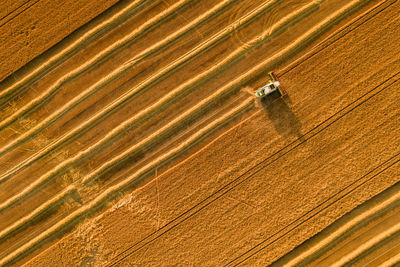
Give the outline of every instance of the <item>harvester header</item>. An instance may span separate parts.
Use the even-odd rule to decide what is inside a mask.
[[[268,74],[270,79],[269,80],[267,84],[260,88],[255,92],[256,97],[259,98],[263,98],[272,93],[276,91],[278,91],[281,97],[282,96],[283,96],[287,94],[287,93],[283,88],[278,79],[277,75],[273,72],[269,72]]]

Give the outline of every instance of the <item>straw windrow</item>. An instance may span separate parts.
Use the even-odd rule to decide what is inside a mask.
[[[211,68],[177,87],[154,104],[142,110],[133,117],[122,123],[117,127],[112,130],[104,137],[83,151],[59,164],[32,183],[19,193],[0,204],[0,211],[9,208],[22,200],[28,195],[34,194],[38,190],[47,182],[64,173],[70,169],[80,164],[87,159],[105,148],[123,135],[127,131],[138,125],[155,114],[160,112],[173,103],[179,100],[196,86],[197,87],[213,76],[228,68],[244,54],[248,51],[273,37],[278,34],[291,24],[306,16],[316,9],[319,5],[320,1],[315,1],[307,5],[283,18],[273,26],[271,30],[266,31],[232,53],[226,58]],[[238,83],[236,86],[225,86],[217,91],[207,99],[218,98],[231,94],[234,90],[238,90],[242,83]],[[103,110],[113,109],[113,106],[106,106]],[[6,174],[9,176],[2,176],[2,180],[9,178],[10,174]]]

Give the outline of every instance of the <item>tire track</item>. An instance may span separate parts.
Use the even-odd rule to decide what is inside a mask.
[[[243,11],[246,9],[245,3],[243,2],[236,8],[235,9],[229,17],[229,21],[234,21],[232,22],[240,21],[241,17],[240,15],[246,12]],[[238,31],[234,31],[232,34],[233,39],[235,40],[238,45],[242,45],[244,42],[241,41],[238,36]]]
[[[18,95],[24,89],[42,77],[53,69],[64,60],[77,53],[79,49],[94,39],[103,34],[111,28],[122,23],[130,17],[141,10],[148,0],[135,0],[108,19],[101,23],[93,26],[93,27],[79,37],[64,49],[52,56],[45,62],[40,65],[35,67],[32,71],[26,74],[0,92],[0,106],[7,102],[12,98]]]
[[[287,55],[295,52],[300,47],[305,45],[309,41],[316,35],[320,32],[329,27],[332,23],[338,19],[335,17],[321,23],[316,27],[312,28],[317,31],[311,33],[310,31],[309,31],[288,48],[283,50],[283,51],[271,59],[265,61],[258,65],[250,71],[235,80],[236,83],[243,83],[249,80],[251,75],[252,76],[268,68],[272,63]],[[2,264],[9,262],[17,257],[20,253],[25,252],[30,249],[41,240],[52,233],[48,231],[55,231],[59,230],[65,226],[65,221],[62,222],[59,222],[54,226],[43,233],[38,237],[26,244],[17,251],[9,255],[0,262]],[[127,179],[113,187],[108,189],[93,201],[90,203],[90,207],[86,207],[85,210],[96,207],[100,204],[101,200],[105,200],[109,198],[113,193],[117,192],[121,188],[133,182]],[[77,217],[82,216],[82,209],[81,212],[77,211],[72,214],[65,219],[70,222],[76,221]],[[352,4],[361,2],[359,1],[353,1]],[[233,85],[232,81],[229,86]]]
[[[0,232],[0,243],[4,242],[10,235],[14,234],[30,224],[33,219],[40,217],[44,214],[50,209],[56,206],[61,205],[65,202],[66,198],[74,193],[77,193],[77,189],[74,185],[70,185],[61,192],[54,197],[37,208],[26,216],[25,216]]]
[[[123,188],[133,182],[132,179],[128,178],[114,186],[107,189],[95,199],[87,206],[83,207],[67,217],[64,221],[59,222],[55,225],[23,246],[13,253],[9,255],[0,262],[0,264],[10,262],[15,259],[20,255],[42,242],[44,238],[50,236],[52,232],[60,231],[67,224],[76,221],[78,217],[82,218],[83,214],[95,208],[108,199],[122,188]],[[288,48],[284,50],[273,58],[265,61],[261,63],[243,75],[242,75],[226,86],[232,86],[236,83],[241,84],[249,80],[251,76],[253,76],[268,68],[273,62],[286,55],[293,53],[302,46],[306,45],[311,40],[313,36],[317,35],[325,30],[333,23],[341,17],[349,9],[343,9],[336,13],[337,16],[330,17],[313,28],[315,31],[309,31],[298,39]],[[360,3],[360,0],[351,2],[350,8]]]
[[[154,45],[137,56],[125,63],[107,76],[103,78],[70,101],[60,109],[35,127],[20,136],[5,146],[0,149],[0,156],[3,155],[34,136],[44,129],[48,127],[67,112],[105,86],[122,75],[125,72],[148,56],[159,51],[160,47],[166,46],[172,41],[174,41],[188,31],[195,29],[198,26],[211,18],[238,0],[226,0],[206,13],[199,17],[192,23],[182,28],[162,41]],[[90,119],[90,123],[86,122],[83,124],[88,128],[115,112],[115,108],[125,103],[131,98],[154,83],[158,79],[166,75],[169,71],[186,62],[196,55],[199,50],[210,48],[208,42],[204,42],[201,49],[194,49],[177,61],[173,62],[173,65],[167,66],[167,69],[162,72],[152,76],[152,78],[146,80],[147,82],[140,87],[124,94]],[[71,135],[65,135],[58,139],[57,144],[65,143],[65,137],[71,141],[85,126],[81,126],[79,130],[75,129],[69,132]],[[221,41],[217,37],[214,42]],[[0,178],[0,185],[3,181],[3,178]],[[186,3],[186,0],[180,2]],[[53,143],[49,146],[55,146]]]
[[[57,93],[62,86],[86,73],[95,67],[103,61],[129,44],[142,36],[152,29],[158,26],[174,15],[176,10],[180,10],[190,4],[189,0],[181,0],[160,14],[148,21],[140,27],[121,39],[111,45],[77,68],[61,77],[39,96],[28,103],[0,123],[0,130],[5,128],[18,119],[32,112],[44,104]],[[124,63],[118,70],[113,72],[96,83],[74,98],[60,109],[54,113],[46,120],[48,125],[53,122],[74,107],[111,82],[119,77],[126,72],[129,68],[135,66],[133,65]],[[143,60],[143,54],[139,54],[138,59]],[[38,132],[35,127],[29,132]],[[0,155],[4,153],[2,149]],[[150,51],[154,53],[156,51]]]
[[[374,247],[378,246],[388,240],[390,240],[391,236],[400,234],[400,222],[386,230],[375,237],[369,240],[365,243],[338,261],[333,264],[332,267],[342,266],[346,265],[350,265],[359,257]]]
[[[194,134],[186,140],[177,146],[148,164],[137,171],[127,179],[120,183],[107,189],[102,193],[93,201],[84,206],[82,206],[62,220],[58,221],[57,223],[34,238],[2,259],[0,259],[0,265],[10,264],[13,261],[25,255],[43,243],[53,235],[68,227],[71,227],[71,224],[75,225],[86,216],[85,215],[102,206],[109,198],[125,188],[133,181],[135,181],[148,172],[172,159],[199,141],[206,136],[220,127],[251,106],[254,102],[253,96],[249,98],[238,106],[232,109]]]
[[[356,7],[354,6],[359,6],[363,4],[362,1],[352,1],[347,5],[343,8],[336,12],[335,13],[336,16],[333,15],[328,17],[328,18],[317,25],[317,26],[313,27],[313,31],[309,31],[304,35],[300,38],[290,48],[284,49],[285,54],[292,54],[293,50],[297,50],[299,44],[305,45],[304,41],[312,41],[312,32],[322,34],[323,30],[327,28],[334,23],[339,19],[342,18],[345,13],[348,13]],[[183,213],[175,219],[171,221],[163,227],[168,227],[168,229],[163,231],[168,231],[175,226],[181,222],[175,223],[174,221],[178,220],[183,221],[190,217],[199,210],[211,203],[200,203],[191,209],[195,209],[196,211],[189,210]],[[230,187],[221,189],[222,193],[218,193],[218,199],[220,194],[224,195],[226,190],[230,190]],[[156,233],[152,233],[146,238],[134,245],[135,247],[139,243],[143,242],[151,236],[152,236]],[[265,62],[254,68],[255,69],[261,68],[263,64],[265,66]],[[211,202],[214,200],[208,200],[208,199],[202,202]],[[278,57],[286,56],[282,55],[282,51]],[[176,224],[172,226],[167,225],[172,223]],[[210,196],[209,198],[214,198],[214,196]],[[231,186],[229,184],[225,187]],[[114,263],[121,262],[118,261]]]
[[[378,205],[372,207],[366,211],[360,214],[348,221],[343,222],[343,223],[338,229],[327,236],[319,242],[285,264],[285,266],[295,266],[307,264],[306,261],[311,258],[315,255],[325,252],[329,251],[329,245],[334,243],[345,236],[359,228],[360,225],[364,225],[380,215],[389,211],[394,207],[400,205],[400,191]],[[362,249],[353,251],[350,256],[343,260],[343,264],[353,258],[354,255],[357,255],[366,250],[367,247],[372,247],[369,245]],[[378,239],[381,240],[382,238],[371,240],[371,244],[375,244]],[[388,167],[393,166],[399,162],[399,158],[397,161]]]
[[[164,76],[181,64],[191,58],[197,55],[214,44],[214,43],[227,36],[234,30],[243,25],[243,23],[234,23],[223,30],[210,39],[204,42],[163,70],[146,80],[136,88],[119,98],[113,103],[105,107],[104,109],[77,128],[64,135],[56,141],[11,169],[4,174],[0,176],[0,183],[4,182],[20,171],[24,169],[51,152],[55,149],[65,144],[82,133],[82,129],[87,129],[91,127],[106,116],[111,114],[119,106],[126,103],[126,101],[151,85],[160,78]],[[195,86],[207,79],[210,79],[209,75],[216,75],[223,69],[229,67],[231,63],[258,44],[272,37],[272,35],[264,35],[264,36],[253,39],[245,49],[239,48],[221,63],[204,72],[198,76],[193,78],[172,91],[153,105],[143,110],[127,121],[122,124],[107,135],[101,140],[109,140],[106,144],[112,142],[121,133],[141,123],[168,106],[179,100],[178,96],[181,97]],[[248,21],[278,1],[274,1],[263,5],[254,12],[247,16]],[[296,21],[286,21],[284,18],[281,23],[275,28],[273,34],[277,34],[287,26]],[[305,12],[313,11],[316,7],[315,3],[301,10]],[[2,206],[0,203],[0,212]]]
[[[229,262],[226,266],[238,265],[246,261],[259,252],[289,234],[298,227],[317,215],[323,210],[329,207],[355,190],[362,185],[373,179],[378,175],[399,161],[400,150],[390,158],[385,162],[373,169],[350,184],[321,203],[279,230],[250,249],[241,255]],[[371,99],[386,90],[392,85],[398,82],[400,80],[393,78],[400,73],[396,73],[381,84],[338,112],[327,120],[314,128],[303,136],[309,136],[301,141],[296,141],[295,144],[291,143],[290,148],[284,147],[285,152],[280,153],[278,158],[282,157],[303,143],[317,135],[328,127]],[[259,169],[265,168],[264,166]]]
[[[18,13],[16,14],[12,17],[6,21],[4,23],[0,24],[0,28],[2,27],[9,22],[27,10],[39,2],[41,0],[37,0],[35,1],[31,4],[26,7]],[[29,0],[28,2],[30,2]]]
[[[127,131],[136,126],[155,114],[163,110],[168,106],[177,101],[195,86],[197,86],[205,80],[210,79],[210,75],[216,75],[226,68],[231,67],[233,63],[250,49],[268,40],[285,29],[285,28],[310,14],[318,8],[320,1],[314,1],[280,20],[275,26],[272,34],[265,32],[261,35],[256,37],[241,48],[237,49],[221,62],[217,64],[173,90],[154,104],[144,109],[128,120],[122,123],[117,127],[110,131],[107,135],[85,150],[80,152],[75,156],[68,159],[58,165],[40,177],[28,186],[22,191],[0,204],[0,212],[14,205],[40,189],[45,183],[64,173],[69,169],[78,165],[85,160],[111,144]],[[232,82],[216,91],[211,97],[219,99],[232,93],[240,87],[243,83],[237,82],[232,86]],[[5,175],[1,176],[1,181],[11,178],[11,173],[7,172]],[[105,107],[100,115],[113,109],[115,105]],[[84,126],[98,119],[94,117],[83,125]],[[117,101],[118,105],[126,101],[123,97],[122,101]],[[170,72],[167,68],[164,72]],[[131,95],[135,90],[129,92]],[[235,81],[241,81],[237,79]]]
[[[23,6],[27,3],[31,1],[32,0],[26,0],[26,1],[22,3],[22,4],[15,8],[11,11],[9,12],[5,15],[0,18],[0,21],[7,17],[11,14],[15,12],[17,10]],[[8,8],[7,9],[8,11]]]

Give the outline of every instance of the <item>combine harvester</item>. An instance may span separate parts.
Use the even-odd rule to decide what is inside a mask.
[[[282,87],[275,73],[271,72],[267,73],[270,77],[270,79],[268,83],[262,87],[258,89],[255,93],[256,97],[261,99],[274,92],[277,91],[279,92],[280,96],[285,96],[287,93]]]

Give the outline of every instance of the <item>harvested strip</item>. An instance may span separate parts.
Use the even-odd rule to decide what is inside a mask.
[[[398,254],[394,257],[393,257],[390,259],[386,261],[380,265],[378,266],[383,267],[396,266],[396,264],[400,263],[400,253]]]
[[[374,254],[373,259],[367,262],[363,259],[361,260],[363,264],[364,267],[386,266],[395,266],[400,263],[400,243],[397,238],[397,242],[395,241],[390,241],[385,244],[381,247],[378,247],[376,251],[381,250],[382,250],[382,247],[389,247],[390,248],[384,250],[383,252],[378,255]],[[367,257],[371,257],[370,255],[372,255],[376,252],[374,251],[369,255],[367,255]],[[394,244],[394,247],[392,242],[396,242],[398,244]],[[357,264],[359,263],[358,261]]]
[[[13,224],[2,231],[0,233],[0,241],[4,240],[5,239],[15,232],[28,224],[33,220],[43,214],[51,208],[64,202],[66,197],[70,195],[74,192],[76,191],[76,189],[74,185],[70,185],[57,195],[37,208],[26,216],[17,221]]]
[[[143,35],[153,28],[159,25],[186,5],[188,4],[188,0],[182,0],[180,1],[146,23],[128,35],[114,43],[108,47],[91,59],[65,75],[58,80],[38,97],[34,99],[5,120],[0,123],[0,130],[5,128],[18,119],[42,105],[58,91],[63,85],[85,73],[93,68],[103,60],[108,57],[139,37]],[[121,75],[133,65],[126,63],[111,74],[108,75],[69,102],[61,109],[45,120],[46,124],[50,124],[74,107]],[[37,128],[43,129],[42,123],[27,132],[37,132]]]
[[[367,242],[356,249],[344,257],[339,261],[334,263],[332,266],[334,267],[339,266],[343,266],[350,263],[353,260],[361,254],[365,252],[369,249],[375,246],[379,243],[384,241],[385,239],[389,239],[392,235],[397,234],[400,232],[400,223],[397,223],[397,224],[391,227],[385,231],[381,233],[372,239],[367,241]]]
[[[126,99],[132,97],[145,88],[145,84],[143,86],[131,91],[127,94],[119,98],[105,109],[100,112],[81,125],[81,126],[65,134],[35,154],[26,159],[22,162],[8,171],[4,174],[0,176],[0,183],[2,183],[8,179],[17,172],[22,170],[60,146],[70,141],[75,137],[83,133],[82,129],[87,129],[102,119],[111,114],[113,108],[125,103]],[[0,155],[1,155],[12,149],[31,137],[38,132],[47,127],[57,119],[51,120],[48,118],[45,122],[32,129],[31,131],[26,133],[7,145],[0,150]],[[155,51],[159,50],[159,45],[156,44],[139,55],[130,61],[131,64],[128,64],[119,68],[109,75],[114,73],[118,74],[122,68],[125,70],[131,68],[136,61],[135,60],[143,58],[143,55],[148,54],[146,51]],[[175,68],[175,66],[187,60],[192,56],[196,56],[199,52],[199,48],[195,48],[190,52],[180,61],[176,61],[174,66],[169,69]],[[111,82],[112,80],[107,76],[94,85],[89,88],[86,92],[93,94],[91,91],[96,89],[96,86],[105,86],[102,81]],[[68,110],[72,109],[71,105],[75,106],[77,101],[82,102],[83,98],[86,93],[81,94],[67,104]],[[146,85],[149,85],[169,71],[168,69],[161,74],[153,76],[155,78],[149,80]],[[209,19],[206,13],[214,14],[219,13],[219,6],[202,15],[202,17]],[[209,47],[208,41],[206,41],[199,47],[204,49]],[[219,41],[222,36],[223,31],[216,36],[214,41]],[[169,43],[164,40],[161,43],[165,45]],[[53,117],[59,117],[63,115],[56,116],[53,113]],[[201,22],[201,18],[195,20]],[[187,25],[198,25],[198,23]],[[241,25],[237,25],[238,28]]]
[[[152,144],[158,142],[166,136],[168,136],[172,133],[178,129],[183,125],[187,123],[188,120],[192,120],[202,114],[207,109],[211,106],[215,105],[215,102],[217,102],[225,95],[222,94],[218,95],[212,95],[203,100],[176,118],[160,129],[122,153],[121,153],[98,168],[85,177],[83,178],[82,182],[87,184],[94,181],[94,180],[117,164],[125,160],[135,153],[144,149],[145,149]],[[243,102],[248,102],[251,100],[247,99],[247,100]]]
[[[85,214],[101,206],[106,200],[119,191],[123,189],[133,181],[140,179],[141,176],[172,159],[186,150],[202,139],[204,137],[231,120],[239,114],[252,106],[254,102],[253,96],[248,98],[248,99],[219,118],[197,132],[174,149],[169,150],[169,152],[159,157],[140,169],[124,181],[108,189],[89,204],[85,205],[73,212],[65,218],[59,221],[54,225],[37,236],[2,259],[0,259],[0,265],[4,265],[10,263],[12,260],[17,259],[26,252],[34,249],[52,235],[73,224],[84,218]]]
[[[269,30],[262,33],[262,35],[255,38],[236,50],[221,62],[204,72],[188,81],[166,95],[153,105],[143,110],[130,119],[121,124],[110,132],[102,139],[84,151],[57,166],[56,169],[47,173],[38,180],[35,184],[39,185],[52,178],[56,175],[66,171],[70,167],[76,165],[114,141],[122,134],[126,131],[138,125],[155,114],[159,113],[168,106],[177,101],[196,86],[204,82],[230,66],[245,53],[263,42],[267,41],[275,35],[279,34],[285,28],[306,16],[311,12],[317,9],[320,0],[309,4],[283,18]],[[157,80],[176,68],[181,62],[185,62],[191,54],[197,54],[198,50],[193,50],[160,72],[154,75],[145,81],[136,88],[129,91],[127,94],[120,97],[114,102],[104,108],[97,114],[84,123],[79,127],[61,137],[54,143],[37,154],[32,156],[20,164],[9,170],[4,174],[0,176],[0,183],[6,181],[13,175],[49,153],[55,148],[63,144],[82,133],[82,129],[87,129],[99,121],[125,103],[136,94],[151,85]],[[9,205],[0,204],[0,210]],[[10,199],[4,203],[13,203]],[[15,200],[18,197],[14,196]]]
[[[121,177],[122,173],[129,173],[136,169],[137,169],[146,164],[153,159],[163,154],[192,135],[197,131],[203,127],[216,119],[221,116],[231,108],[236,106],[244,101],[248,98],[248,94],[239,94],[234,100],[230,101],[223,101],[218,107],[214,107],[209,110],[204,110],[203,114],[198,118],[192,121],[192,117],[190,123],[186,125],[182,128],[178,129],[178,131],[173,133],[167,140],[160,142],[160,145],[153,149],[144,157],[136,161],[126,169],[122,172],[119,171],[123,169],[117,169],[117,174],[109,174],[117,177],[107,180],[107,183],[110,183]],[[108,185],[102,184],[103,187]],[[104,177],[110,177],[108,175]]]
[[[33,100],[0,124],[0,130],[8,126],[13,122],[36,109],[55,94],[62,86],[92,69],[105,59],[115,53],[153,28],[161,24],[172,15],[176,13],[191,2],[187,0],[183,0],[172,6],[167,10],[143,25],[137,30],[126,36],[98,54],[92,59],[59,79],[39,97]],[[203,23],[212,18],[234,3],[239,0],[225,0],[197,18],[189,24],[152,46],[133,58],[127,61],[120,67],[90,87],[64,106],[69,108],[53,113],[54,120],[49,118],[48,124],[52,123],[67,112],[86,99],[95,93],[100,90],[148,57],[161,52],[167,46],[181,37],[188,32],[194,29]],[[32,134],[36,134],[38,130],[31,129]],[[0,156],[3,152],[0,149]],[[43,126],[39,131],[43,129]]]
[[[327,246],[342,236],[347,232],[350,232],[352,228],[356,227],[359,224],[367,220],[371,217],[373,217],[377,214],[389,209],[396,203],[400,201],[400,193],[397,193],[383,202],[377,205],[363,213],[359,215],[339,228],[328,236],[306,251],[287,263],[286,266],[295,266],[299,264],[312,255],[322,250]]]
[[[305,46],[314,38],[321,34],[345,15],[368,1],[359,0],[355,0],[350,2],[344,7],[334,13],[301,36],[291,45],[269,59],[256,66],[227,85],[229,87],[236,86],[250,80],[255,75],[265,70],[275,62],[296,52],[300,48]],[[10,263],[28,251],[41,244],[48,237],[80,219],[87,213],[99,206],[105,201],[113,196],[121,189],[132,183],[132,178],[127,178],[127,179],[106,190],[90,203],[86,206],[80,208],[52,227],[22,246],[17,250],[0,260],[0,264]]]
[[[124,64],[103,78],[70,101],[60,109],[35,127],[20,136],[12,142],[0,149],[0,156],[14,148],[32,137],[53,123],[59,118],[89,97],[122,75],[127,71],[147,57],[154,53],[158,53],[162,47],[166,46],[180,37],[185,33],[193,29],[202,23],[216,15],[228,6],[238,0],[229,0],[223,2],[207,12],[203,14],[191,23],[172,34],[158,43],[147,49],[138,55],[124,63]],[[5,127],[20,117],[21,112],[29,112],[34,105],[28,104],[30,106],[25,106],[21,111],[16,113],[11,117],[2,123],[0,123],[0,129]],[[55,90],[59,88],[63,83],[69,79],[71,72],[65,76],[56,82],[54,86]],[[132,97],[140,91],[133,91],[119,98]],[[192,57],[188,56],[183,60],[174,63],[174,67],[185,62]],[[40,103],[42,98],[41,96],[30,103]],[[122,102],[126,101],[125,99],[118,103],[118,99],[114,104],[114,106],[118,106]],[[71,73],[75,73],[77,70],[84,69],[81,67],[88,65],[88,62]],[[198,49],[192,50],[192,55],[195,56]],[[156,79],[168,72],[167,71],[161,75],[155,75]],[[47,92],[53,91],[52,86]],[[175,11],[171,6],[170,12]],[[49,94],[45,92],[44,95],[50,95]],[[107,50],[111,51],[109,47]],[[170,68],[174,69],[175,67]]]
[[[78,39],[37,67],[18,80],[0,93],[1,103],[8,102],[10,98],[16,95],[24,88],[28,87],[32,83],[47,73],[57,65],[67,58],[78,52],[80,48],[111,28],[121,23],[140,10],[143,5],[148,1],[146,0],[137,0],[132,2],[124,8],[108,19],[90,29],[81,36]]]

